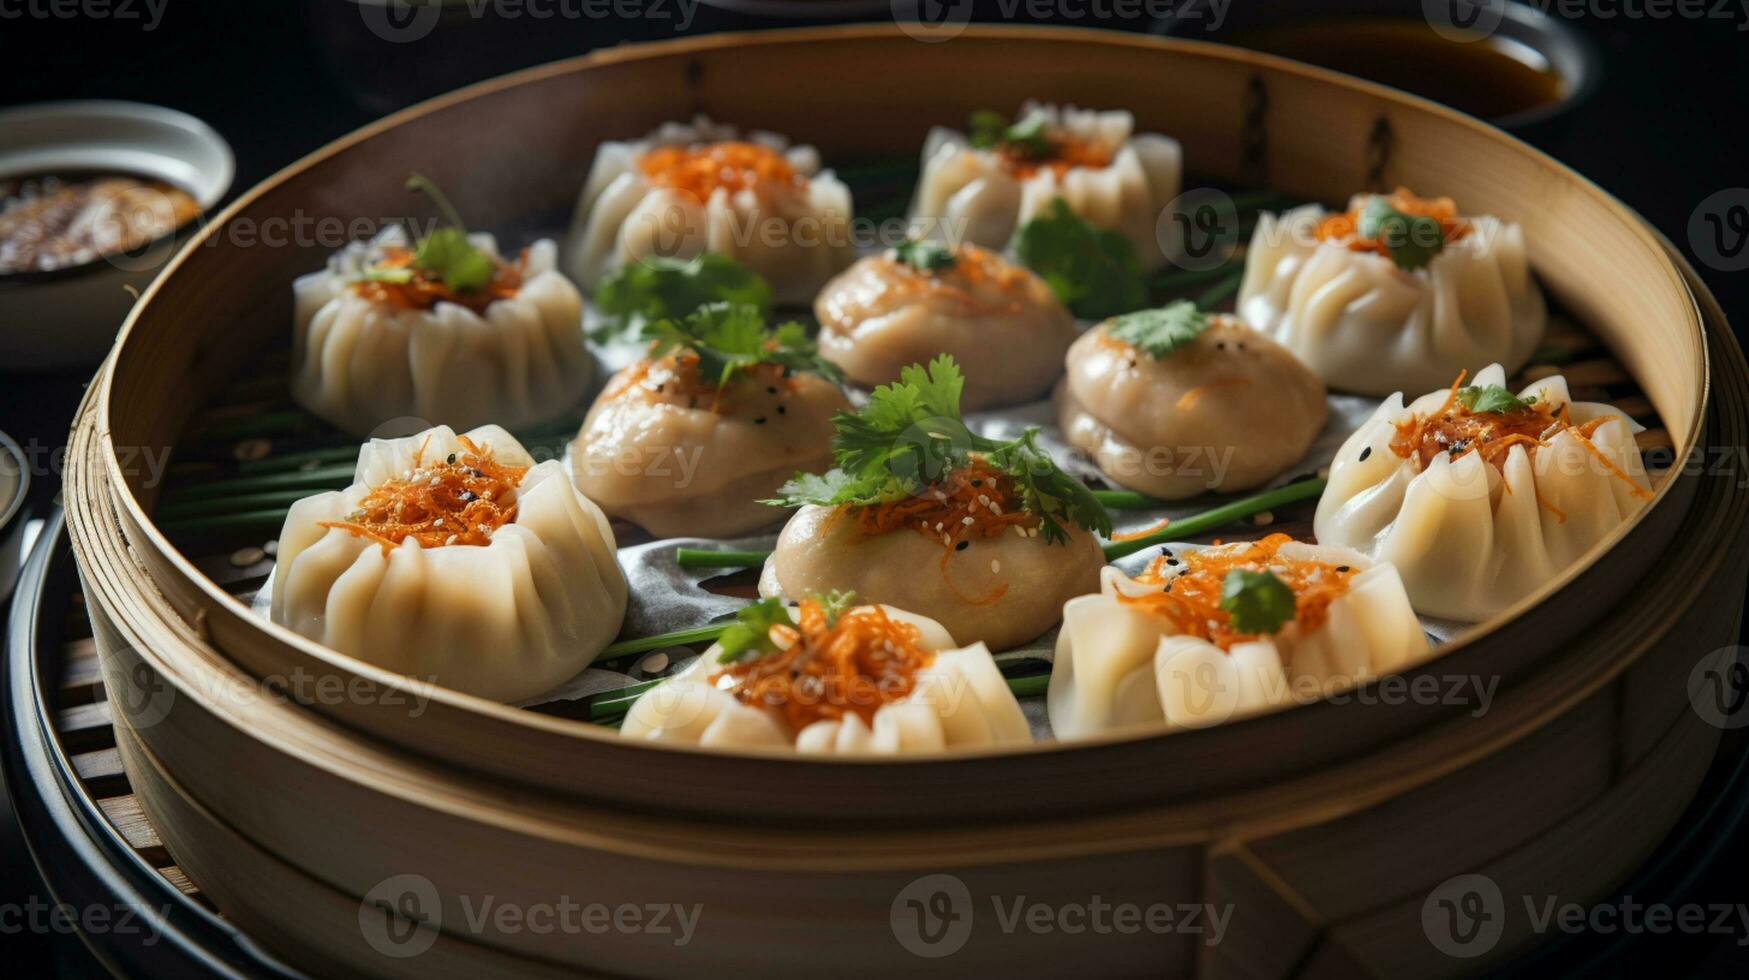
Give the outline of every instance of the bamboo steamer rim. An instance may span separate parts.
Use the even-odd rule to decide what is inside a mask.
[[[1206,843],[1218,851],[1244,848],[1244,841],[1346,816],[1418,788],[1512,744],[1591,696],[1630,668],[1657,637],[1634,634],[1605,631],[1618,646],[1576,651],[1538,676],[1536,686],[1555,691],[1553,700],[1536,704],[1528,683],[1464,731],[1472,743],[1458,753],[1427,738],[1236,796],[1067,820],[1022,820],[992,835],[985,826],[943,826],[875,834],[865,828],[808,830],[722,825],[615,812],[611,807],[519,797],[512,802],[500,789],[469,773],[448,773],[426,759],[403,765],[361,765],[357,754],[368,754],[372,763],[406,754],[393,747],[313,737],[338,727],[286,704],[266,713],[237,708],[234,702],[209,697],[211,678],[182,690],[247,738],[270,742],[273,735],[303,734],[320,755],[296,754],[296,764],[315,767],[377,793],[509,830],[655,860],[759,870],[864,870],[938,866],[945,858],[968,866],[1024,858],[1032,860],[1113,852],[1135,847]],[[136,593],[103,562],[87,563],[87,588],[120,620],[115,624],[167,680],[175,682],[183,668],[159,655],[159,646],[141,641],[142,635],[188,647],[243,691],[252,688],[246,676],[218,652],[198,644],[198,629],[178,619],[162,598]],[[125,558],[127,546],[112,522],[82,521],[74,540],[82,554]],[[116,502],[111,495],[85,493],[87,482],[105,479],[88,454],[77,454],[87,465],[71,470],[81,511]],[[1698,598],[1699,593],[1668,577],[1655,585],[1668,594],[1673,615]],[[1738,499],[1732,525],[1721,528],[1720,541],[1732,539],[1745,522],[1745,506]],[[86,410],[74,434],[78,444],[94,437],[93,413]],[[1572,661],[1587,673],[1582,684],[1561,689]],[[1714,548],[1703,564],[1709,575],[1728,555],[1726,548]],[[1613,617],[1632,623],[1637,612],[1622,607]],[[281,716],[293,726],[262,730]],[[1485,738],[1474,737],[1484,726],[1495,729]],[[1737,359],[1739,381],[1749,377]]]
[[[273,640],[342,674],[351,674],[406,696],[420,695],[447,708],[481,716],[494,723],[594,742],[625,744],[615,732],[591,724],[518,709],[448,689],[419,687],[406,677],[338,653],[252,613],[212,582],[155,526],[131,488],[111,436],[113,391],[134,329],[168,281],[226,223],[306,169],[400,125],[481,96],[606,65],[733,48],[751,57],[750,49],[794,44],[877,39],[908,40],[896,25],[855,25],[714,35],[613,48],[485,81],[404,109],[322,147],[247,191],[220,213],[174,257],[133,308],[100,375],[95,409],[100,451],[123,520],[140,539],[200,592],[206,605],[227,609]],[[1489,140],[1509,140],[1517,150],[1595,197],[1621,218],[1641,244],[1662,255],[1660,241],[1639,217],[1592,182],[1534,148],[1507,137],[1478,120],[1438,104],[1373,83],[1269,55],[1206,42],[1113,33],[1090,28],[973,25],[960,36],[971,41],[1045,40],[1190,54],[1354,91],[1462,126]],[[1056,741],[1003,750],[960,750],[932,756],[885,758],[799,758],[779,750],[712,751],[712,755],[785,760],[797,766],[940,766],[997,756],[1088,751],[1109,745],[1165,736],[1164,731],[1134,730],[1063,742]],[[1665,502],[1682,480],[1672,477],[1656,489],[1654,499],[1582,559],[1496,617],[1475,625],[1440,648],[1432,663],[1459,654],[1561,591]],[[1690,457],[1699,441],[1705,407],[1711,396],[1711,365],[1698,305],[1674,264],[1664,261],[1665,287],[1684,298],[1684,329],[1698,339],[1699,360],[1690,403],[1681,407],[1689,422],[1675,451],[1678,461]],[[697,755],[698,748],[640,742],[640,750]],[[1184,739],[1247,724],[1244,719],[1211,729],[1170,733]]]

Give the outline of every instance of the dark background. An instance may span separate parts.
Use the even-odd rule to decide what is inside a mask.
[[[350,0],[156,0],[156,15],[143,0],[109,0],[107,16],[55,16],[54,0],[0,0],[0,105],[88,97],[129,99],[180,108],[207,121],[229,140],[237,156],[236,194],[320,145],[419,97],[519,67],[628,41],[665,39],[677,35],[679,8],[666,19],[576,18],[441,26],[423,41],[388,47],[358,29],[362,15]],[[1699,259],[1688,232],[1698,207],[1716,192],[1749,185],[1749,163],[1740,122],[1749,94],[1749,12],[1733,7],[1727,17],[1636,17],[1619,13],[1635,0],[1592,0],[1590,11],[1571,18],[1603,51],[1602,85],[1558,124],[1529,137],[1639,211],[1693,259]],[[22,443],[60,446],[89,371],[47,376],[15,373],[0,363],[0,427]],[[1661,973],[1749,976],[1740,936],[1640,939],[1619,964],[1627,971],[1656,965]],[[21,845],[0,811],[0,904],[42,892]],[[1701,883],[1697,901],[1749,901],[1748,853],[1740,840]],[[1697,260],[1697,267],[1733,319],[1740,338],[1749,319],[1749,272],[1725,272]],[[26,977],[45,964],[45,937],[0,934],[0,972]],[[790,25],[799,21],[754,17],[699,5],[685,33]],[[1131,30],[1147,30],[1147,18],[1103,20],[1058,17],[1057,22]],[[977,3],[978,19],[1003,19],[1003,9],[994,1]],[[40,478],[34,507],[40,512],[56,489]],[[851,20],[885,18],[887,6],[878,5]],[[0,329],[40,329],[43,325],[6,323]]]

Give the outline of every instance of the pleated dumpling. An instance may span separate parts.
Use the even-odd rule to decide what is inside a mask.
[[[566,267],[586,289],[625,263],[653,256],[687,259],[709,252],[732,258],[768,282],[778,303],[807,303],[826,280],[854,260],[849,224],[852,213],[850,191],[830,170],[821,170],[818,153],[810,146],[790,146],[784,138],[768,133],[737,134],[736,129],[699,116],[691,124],[667,123],[643,139],[602,143],[578,200],[565,255]]]
[[[993,252],[971,244],[953,248],[933,243],[907,242],[881,255],[866,257],[827,284],[815,302],[821,354],[839,366],[850,380],[870,387],[898,380],[902,368],[947,353],[964,365],[967,380],[962,405],[968,411],[1027,402],[1042,397],[1061,372],[1063,355],[1077,334],[1074,319],[1040,277]]]
[[[645,334],[653,339],[650,352],[615,375],[590,410],[571,448],[571,470],[577,487],[610,515],[630,520],[656,536],[731,537],[774,524],[784,515],[765,503],[797,470],[819,473],[831,467],[832,417],[851,406],[798,323],[767,330],[757,308],[714,303],[679,321],[664,321]]]
[[[1277,216],[1261,216],[1248,248],[1237,310],[1248,323],[1282,343],[1335,389],[1380,396],[1401,390],[1424,390],[1445,384],[1461,370],[1473,372],[1494,361],[1517,371],[1537,348],[1547,321],[1544,298],[1531,273],[1521,227],[1489,216],[1460,217],[1450,198],[1422,199],[1401,188],[1390,195],[1357,195],[1346,212],[1332,214],[1312,205]]]
[[[851,597],[836,593],[805,599],[793,610],[777,600],[763,600],[743,612],[722,639],[683,671],[647,692],[632,706],[620,729],[623,737],[723,748],[788,749],[811,755],[899,755],[1029,744],[1030,728],[1015,697],[983,643],[960,648],[940,623],[887,606],[850,606]]]
[[[782,531],[759,581],[761,595],[797,598],[834,589],[854,590],[864,599],[905,608],[938,621],[963,642],[981,642],[1000,652],[1038,637],[1057,623],[1064,600],[1096,589],[1104,555],[1095,533],[1110,534],[1110,519],[1087,487],[1060,470],[1036,442],[1036,428],[1005,442],[979,436],[966,429],[958,412],[962,379],[953,360],[943,355],[926,367],[907,366],[898,382],[876,389],[856,417],[840,417],[833,443],[837,465],[825,475],[800,474],[779,492],[781,502],[801,506]]]
[[[416,245],[395,225],[368,243],[354,243],[330,259],[326,268],[295,280],[292,392],[297,402],[314,414],[355,435],[368,435],[388,421],[411,418],[461,429],[489,423],[517,426],[553,419],[576,405],[593,375],[593,363],[584,346],[581,294],[555,267],[556,245],[539,240],[512,262],[500,257],[492,235],[463,235],[458,228],[441,228]]]
[[[1210,491],[1235,491],[1258,487],[1303,458],[1325,423],[1327,407],[1323,382],[1288,351],[1231,316],[1209,316],[1186,301],[1117,317],[1082,335],[1068,351],[1066,375],[1055,394],[1059,425],[1067,442],[1090,457],[1110,481],[1162,499],[1179,499]]]
[[[493,700],[515,702],[546,692],[581,671],[618,634],[627,602],[627,583],[616,561],[614,537],[601,510],[574,489],[557,460],[537,464],[513,437],[495,425],[460,434],[441,426],[403,439],[374,440],[361,447],[354,483],[345,490],[314,495],[293,504],[281,533],[270,608],[273,621],[338,651],[386,669]]]
[[[1065,607],[1046,701],[1053,732],[1062,740],[1162,721],[1171,728],[1207,727],[1278,705],[1316,699],[1328,691],[1412,665],[1428,653],[1428,642],[1394,568],[1342,547],[1306,544],[1277,533],[1264,539],[1163,554],[1133,580],[1114,567],[1104,569],[1100,592],[1071,600]]]
[[[972,243],[995,249],[1006,248],[1016,230],[1060,199],[1075,213],[1092,224],[1121,234],[1132,246],[1145,269],[1159,268],[1169,258],[1156,228],[1162,213],[1181,191],[1182,153],[1178,142],[1160,134],[1134,134],[1134,117],[1127,111],[1097,111],[1028,102],[1012,126],[995,113],[974,113],[970,134],[936,126],[927,136],[922,156],[922,172],[911,214],[912,227],[936,240]]]
[[[1572,401],[1564,378],[1552,375],[1513,395],[1500,365],[1489,365],[1468,388],[1459,382],[1404,405],[1401,393],[1393,394],[1338,452],[1316,512],[1314,530],[1320,542],[1349,546],[1397,566],[1419,613],[1477,622],[1496,614],[1559,575],[1645,505],[1652,495],[1634,436],[1639,426],[1610,405]]]

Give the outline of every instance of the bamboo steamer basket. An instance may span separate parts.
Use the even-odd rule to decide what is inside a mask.
[[[1507,893],[1585,900],[1602,893],[1661,839],[1703,774],[1719,733],[1690,708],[1686,684],[1701,654],[1734,642],[1745,575],[1745,500],[1728,479],[1673,475],[1639,516],[1549,587],[1454,642],[1409,681],[1477,677],[1500,682],[1490,708],[1329,701],[1205,730],[894,762],[809,761],[630,744],[599,728],[410,685],[257,619],[196,570],[150,520],[157,490],[130,461],[131,447],[173,446],[201,405],[286,325],[284,284],[322,260],[317,249],[243,247],[222,233],[237,223],[395,213],[402,175],[415,166],[465,194],[482,227],[567,207],[597,142],[701,111],[817,144],[825,157],[912,151],[928,125],[1017,100],[1008,69],[1031,65],[1027,94],[1135,109],[1140,127],[1179,137],[1193,173],[1337,201],[1359,187],[1406,182],[1522,223],[1544,288],[1606,343],[1659,411],[1679,458],[1745,441],[1749,377],[1722,316],[1675,255],[1630,212],[1569,170],[1475,121],[1402,94],[1276,59],[1214,46],[1081,31],[971,28],[949,45],[919,44],[891,26],[791,31],[620,49],[511,76],[414,108],[325,148],[245,195],[177,259],[139,305],[84,408],[71,445],[67,508],[130,772],[175,857],[224,909],[289,958],[347,972],[393,975],[572,968],[653,976],[754,967],[781,973],[1023,969],[1075,955],[1079,972],[1280,975],[1335,971],[1451,973],[1474,963],[1438,953],[1420,922],[1429,890],[1458,873],[1486,873]],[[1209,947],[1192,935],[1003,934],[988,907],[992,894],[1061,905],[1097,895],[1109,902],[1211,902],[1232,908],[1225,941]],[[483,896],[524,908],[560,901],[701,904],[699,935],[684,948],[651,934],[569,935],[467,924],[468,903]],[[896,897],[920,874],[953,873],[983,905],[965,948],[943,959],[917,958],[895,939]],[[385,879],[412,872],[432,882],[435,943],[419,957],[395,958],[361,941],[361,900]],[[347,698],[292,704],[270,682],[298,674],[339,683]],[[1535,939],[1519,915],[1489,955],[1504,957]],[[1151,86],[1171,97],[1138,106],[1131,93]]]

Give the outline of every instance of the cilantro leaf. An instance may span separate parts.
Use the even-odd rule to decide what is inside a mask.
[[[823,359],[800,323],[788,322],[774,329],[766,328],[764,315],[758,307],[725,303],[712,303],[698,308],[681,319],[664,319],[645,324],[641,337],[652,342],[650,357],[660,357],[678,349],[689,349],[698,355],[700,376],[721,386],[728,384],[735,373],[761,363],[775,363],[791,371],[817,374],[835,382],[841,376],[837,366]]]
[[[1109,535],[1110,517],[1088,488],[1061,470],[1037,442],[1039,430],[1031,427],[1014,440],[998,441],[974,434],[964,423],[959,407],[965,380],[955,361],[944,353],[928,364],[904,367],[899,381],[876,388],[860,412],[841,412],[834,417],[834,469],[823,475],[799,473],[779,489],[777,497],[762,502],[777,506],[873,506],[917,494],[978,457],[1013,478],[1024,510],[1040,519],[1040,535],[1048,544],[1066,540],[1065,523]]]
[[[915,240],[907,240],[895,246],[892,251],[893,260],[923,272],[934,272],[952,268],[958,263],[953,249],[937,243]]]
[[[969,120],[968,139],[973,148],[992,150],[1001,149],[1015,155],[1031,159],[1046,159],[1055,151],[1046,132],[1047,118],[1041,114],[1035,114],[1012,124],[1000,113],[986,110],[972,112]]]
[[[1535,395],[1527,399],[1520,399],[1509,390],[1499,385],[1491,384],[1486,386],[1469,386],[1461,388],[1457,391],[1457,398],[1467,411],[1476,412],[1508,413],[1528,408],[1538,400]]]
[[[439,279],[450,289],[461,292],[479,289],[490,281],[496,270],[496,264],[490,256],[474,247],[467,239],[464,231],[456,226],[436,229],[419,243],[412,262],[415,266]]]
[[[493,257],[475,247],[469,242],[463,222],[442,191],[429,179],[414,172],[406,183],[407,189],[421,192],[431,197],[450,224],[434,230],[416,243],[411,267],[374,267],[364,271],[361,280],[403,284],[412,280],[415,269],[440,281],[452,291],[465,292],[480,289],[489,283],[497,271],[498,263]]]
[[[1121,315],[1106,322],[1104,328],[1110,337],[1137,348],[1155,358],[1164,357],[1202,334],[1212,322],[1209,315],[1199,310],[1193,301],[1180,300],[1163,307],[1138,311]]]
[[[1095,531],[1103,536],[1109,536],[1112,530],[1109,514],[1090,490],[1077,479],[1063,472],[1036,442],[1040,430],[1035,427],[1026,430],[1016,439],[995,446],[986,453],[986,459],[1014,479],[1025,510],[1040,519],[1040,535],[1048,544],[1068,540],[1064,523]]]
[[[762,655],[775,652],[777,647],[770,637],[770,630],[775,626],[796,627],[784,600],[777,598],[765,598],[738,611],[735,622],[727,627],[716,641],[720,649],[718,663],[731,663],[752,655]]]
[[[1241,633],[1256,635],[1274,633],[1295,617],[1295,598],[1290,588],[1271,572],[1234,569],[1225,575],[1220,608],[1228,613],[1232,627]]]
[[[1035,217],[1020,228],[1015,241],[1015,253],[1024,264],[1042,277],[1061,301],[1081,319],[1099,320],[1145,307],[1148,297],[1143,271],[1130,242],[1117,233],[1094,226],[1077,216],[1061,198],[1056,198],[1047,214]]]
[[[702,306],[720,302],[755,307],[763,313],[771,307],[771,289],[763,279],[734,260],[716,253],[706,253],[689,260],[653,256],[623,265],[601,281],[592,296],[597,309],[615,320],[604,333],[617,333],[633,323],[684,317]]]
[[[1444,230],[1435,218],[1407,214],[1396,210],[1384,196],[1374,196],[1363,206],[1356,223],[1356,235],[1361,238],[1376,240],[1384,244],[1394,264],[1403,269],[1410,270],[1425,267],[1445,246]]]

